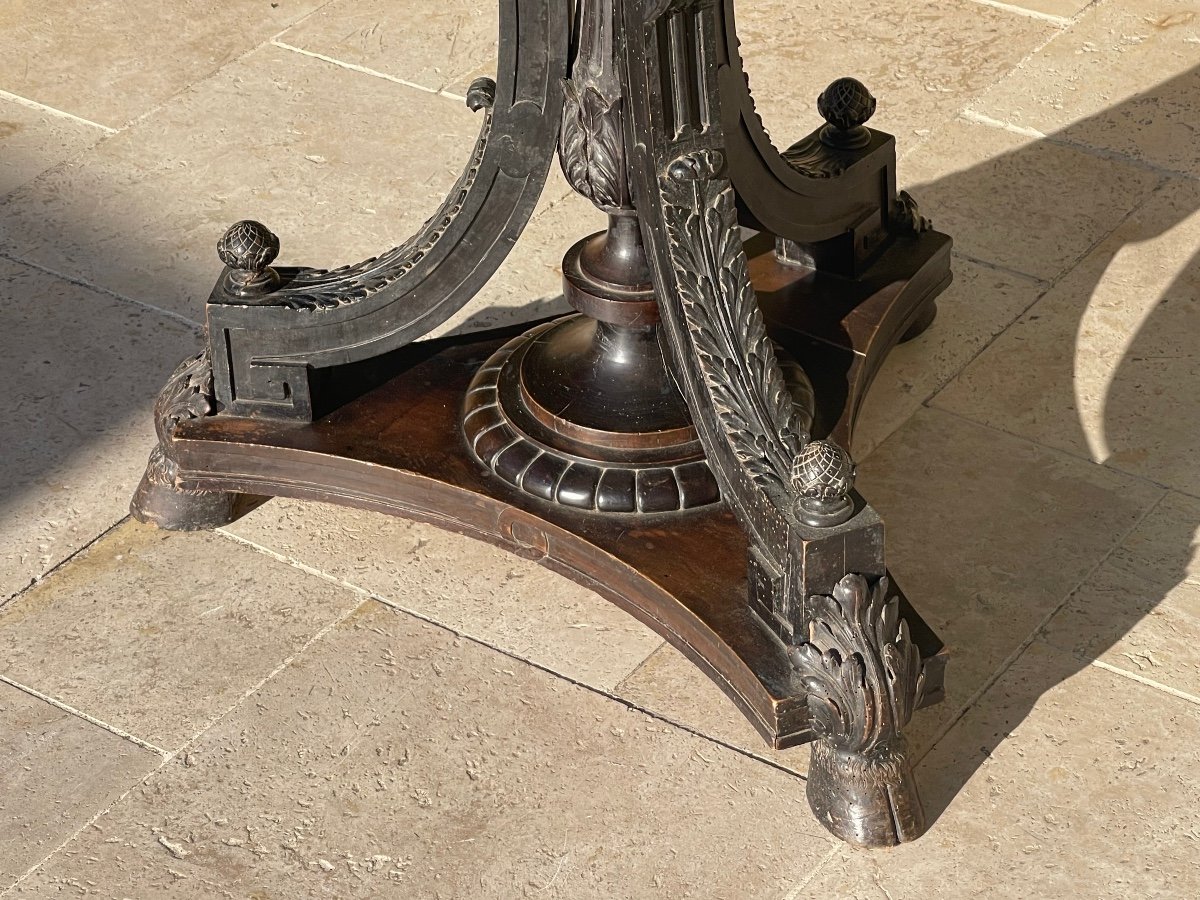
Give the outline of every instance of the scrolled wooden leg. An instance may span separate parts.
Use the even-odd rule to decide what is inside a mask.
[[[155,421],[159,442],[151,453],[147,468],[130,504],[130,512],[137,520],[168,530],[188,531],[211,529],[231,522],[238,516],[234,505],[238,495],[232,493],[189,490],[178,487],[178,467],[172,456],[173,431],[180,422],[209,415],[215,412],[212,370],[208,348],[181,363],[162,390],[155,404]]]
[[[920,655],[898,613],[898,600],[888,597],[889,582],[885,576],[872,583],[860,575],[850,574],[839,581],[831,596],[811,596],[808,640],[793,647],[789,654],[808,691],[809,712],[817,740],[813,743],[807,793],[813,812],[830,832],[852,845],[870,848],[891,846],[916,839],[925,831],[925,817],[901,728],[907,725],[923,694],[925,681]]]

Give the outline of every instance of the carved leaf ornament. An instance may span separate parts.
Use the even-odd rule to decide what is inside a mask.
[[[860,753],[871,751],[903,730],[922,699],[925,687],[925,673],[917,646],[912,642],[906,622],[899,617],[898,598],[887,599],[889,583],[885,576],[871,585],[864,576],[853,574],[845,576],[835,587],[832,596],[815,595],[810,598],[811,618],[809,640],[790,649],[789,654],[808,692],[808,703],[814,731],[841,752]]]
[[[620,114],[621,98],[607,99],[592,85],[580,86],[570,79],[563,81],[565,101],[560,139],[560,156],[565,177],[575,190],[603,209],[614,210],[622,206],[622,187],[621,168],[624,162]]]
[[[724,163],[719,152],[702,150],[679,160],[671,166],[665,211],[666,230],[674,246],[675,277],[700,364],[716,410],[738,458],[756,481],[778,496],[789,496],[792,465],[808,440],[779,367],[750,280],[737,219],[733,190],[728,181],[713,177]]]

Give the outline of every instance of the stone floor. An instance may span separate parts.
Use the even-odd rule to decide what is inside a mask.
[[[584,589],[479,544],[381,516],[275,501],[215,535],[166,535],[129,521],[125,508],[152,442],[150,404],[166,373],[199,343],[203,300],[220,268],[212,245],[229,222],[258,217],[283,236],[283,263],[339,264],[401,241],[452,184],[478,124],[460,101],[468,82],[493,66],[494,5],[466,0],[229,0],[218,7],[181,0],[0,1],[0,283],[0,371],[6,399],[0,463],[0,896],[534,898],[1200,897],[1200,468],[1193,453],[1200,442],[1200,2],[1156,0],[742,0],[741,33],[766,125],[784,142],[814,127],[813,96],[835,75],[857,74],[881,99],[875,124],[899,136],[902,182],[957,243],[956,278],[934,329],[894,353],[870,401],[857,447],[863,490],[888,520],[892,568],[953,650],[948,701],[918,714],[912,729],[932,828],[923,840],[892,852],[856,853],[836,843],[809,816],[803,794],[807,751],[767,752],[722,696],[657,637]],[[493,324],[557,306],[558,262],[568,240],[600,219],[556,178],[515,254],[471,307],[446,326]]]

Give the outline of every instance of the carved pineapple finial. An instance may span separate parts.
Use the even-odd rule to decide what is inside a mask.
[[[855,480],[855,466],[848,453],[831,441],[815,440],[807,443],[793,464],[792,480],[800,499],[797,509],[798,518],[805,524],[816,527],[828,527],[842,523],[851,517],[855,508],[849,496]]]
[[[269,293],[279,284],[279,275],[270,266],[279,253],[280,245],[279,238],[264,225],[254,220],[243,220],[230,227],[219,241],[217,247],[219,259],[229,268],[228,285],[230,292],[240,297],[249,297]]]
[[[876,100],[861,82],[853,78],[846,77],[833,81],[817,99],[818,111],[827,123],[820,136],[822,142],[831,147],[848,150],[861,149],[870,142],[871,136],[865,124],[873,115],[876,109]]]

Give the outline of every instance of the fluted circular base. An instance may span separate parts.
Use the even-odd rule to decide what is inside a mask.
[[[464,433],[476,457],[502,479],[529,494],[567,507],[607,514],[661,513],[696,508],[718,502],[720,493],[684,406],[663,366],[655,338],[630,342],[623,351],[640,357],[633,367],[641,377],[618,377],[631,361],[611,352],[603,355],[609,335],[594,331],[604,325],[584,316],[569,316],[535,328],[503,346],[478,370],[464,401]],[[572,376],[591,371],[596,376],[587,382]],[[659,354],[657,373],[652,376],[653,354]]]

